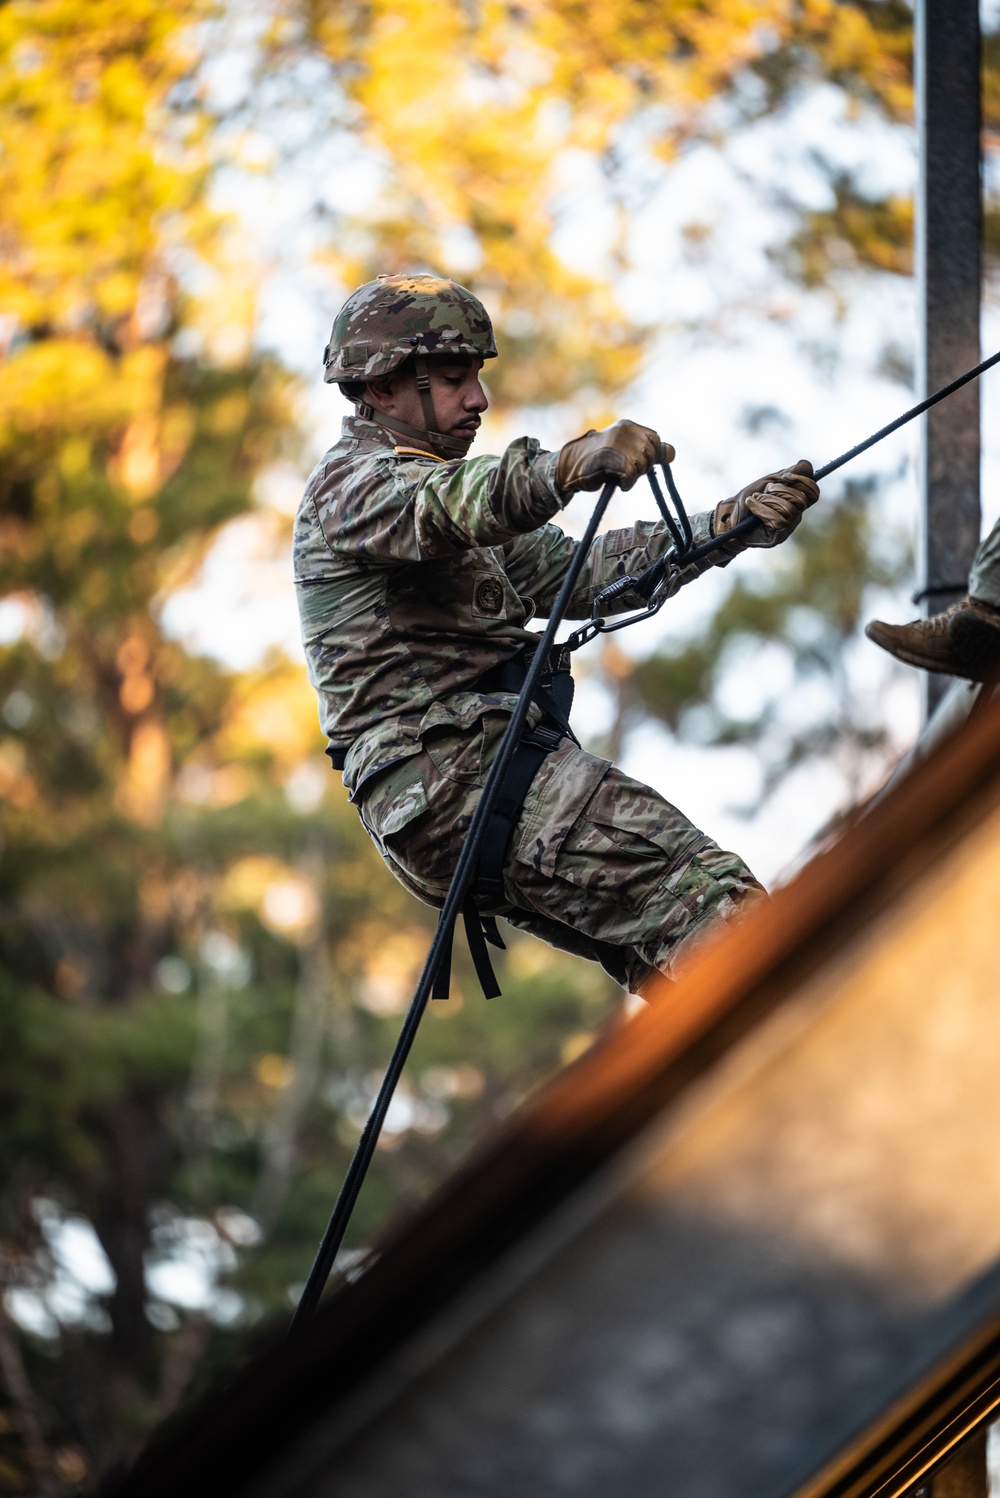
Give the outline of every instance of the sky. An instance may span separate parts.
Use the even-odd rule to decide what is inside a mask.
[[[817,155],[854,171],[862,187],[908,192],[917,176],[913,132],[850,109],[835,88],[815,88],[783,116],[744,129],[721,144],[698,144],[668,166],[653,162],[640,135],[631,143],[636,202],[623,270],[613,277],[624,312],[657,326],[652,355],[617,413],[653,426],[676,447],[675,476],[690,510],[708,509],[757,475],[806,455],[818,465],[893,417],[915,399],[910,389],[882,373],[885,351],[912,362],[916,341],[914,284],[890,275],[856,275],[841,286],[842,300],[792,287],[767,253],[786,225],[778,191],[814,208],[827,206],[830,191],[815,164]],[[219,199],[257,250],[263,284],[257,337],[301,376],[307,463],[273,470],[261,481],[262,516],[235,522],[219,539],[196,583],[167,601],[164,622],[191,645],[237,668],[249,667],[275,646],[301,659],[288,552],[288,526],[310,465],[336,438],[347,405],[321,378],[320,359],[333,314],[345,293],[317,263],[324,231],[308,210],[318,194],[330,207],[354,207],[377,190],[378,165],[343,131],[313,141],[306,112],[284,96],[260,107],[241,148],[256,170],[228,170],[220,180]],[[835,766],[812,766],[795,774],[751,817],[743,811],[761,785],[761,761],[751,748],[707,749],[679,742],[653,722],[628,737],[622,768],[659,789],[724,846],[737,849],[763,881],[773,884],[835,812],[857,793]],[[599,171],[589,157],[568,154],[557,163],[558,252],[574,268],[604,275],[612,266]],[[863,641],[844,664],[852,689],[871,716],[888,723],[900,754],[920,729],[920,697],[917,676]],[[917,423],[853,464],[850,478],[875,477],[886,544],[911,544],[917,528]],[[763,698],[778,693],[785,726],[801,725],[825,705],[791,680],[783,652],[773,649],[734,662],[723,688],[727,709],[750,716]],[[623,649],[637,656],[697,629],[730,581],[710,574],[672,600],[656,619],[614,637]],[[475,451],[495,451],[525,430],[553,448],[577,434],[572,410],[522,410],[512,422],[487,418]],[[1000,514],[1000,372],[983,379],[983,526]],[[585,741],[607,728],[611,703],[583,657],[574,721]],[[245,84],[245,54],[236,46],[220,52],[212,83],[221,101]],[[651,495],[643,485],[613,501],[609,526],[655,515]],[[880,616],[901,622],[915,613],[905,594],[871,600]],[[588,497],[577,496],[560,522],[577,535],[586,521]],[[984,353],[1000,343],[1000,317],[988,307],[984,315]],[[775,565],[770,554],[757,552],[732,564],[749,572]],[[839,494],[847,471],[823,488],[827,503]],[[699,225],[696,255],[685,226]],[[888,766],[873,766],[868,791]]]

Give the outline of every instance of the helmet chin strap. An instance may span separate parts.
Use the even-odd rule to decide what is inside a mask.
[[[359,402],[358,407],[359,415],[364,419],[373,421],[392,433],[426,443],[436,455],[444,459],[464,457],[468,451],[470,439],[453,436],[436,431],[437,424],[426,357],[416,354],[414,361],[417,386],[426,428],[420,429],[375,409],[368,402]]]

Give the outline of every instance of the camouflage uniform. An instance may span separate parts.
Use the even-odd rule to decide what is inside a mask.
[[[555,480],[558,454],[542,451],[533,439],[519,438],[500,455],[447,461],[398,450],[382,426],[357,417],[344,420],[342,440],[325,455],[310,478],[294,527],[295,579],[310,678],[319,696],[321,723],[334,749],[345,751],[344,783],[391,872],[419,897],[438,906],[443,898],[484,779],[515,697],[478,688],[484,672],[538,640],[526,623],[550,608],[576,544],[549,521],[566,501]],[[662,797],[566,739],[543,763],[529,791],[504,867],[507,902],[493,910],[555,945],[599,961],[624,986],[637,990],[655,967],[668,973],[677,950],[758,887],[739,857],[723,852]],[[670,540],[661,522],[642,522],[601,535],[592,547],[567,617],[589,618],[592,596],[622,575],[639,573],[667,551]],[[710,516],[693,517],[695,540],[708,538]],[[672,578],[675,589],[709,563]],[[624,612],[640,602],[626,593],[616,604]]]

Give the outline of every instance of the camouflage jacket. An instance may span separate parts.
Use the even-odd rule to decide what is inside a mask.
[[[345,418],[341,440],[324,455],[311,476],[294,524],[294,575],[309,677],[319,696],[321,724],[333,748],[347,751],[344,780],[352,795],[372,775],[419,750],[423,735],[435,728],[471,726],[486,711],[513,708],[514,697],[478,691],[478,679],[491,667],[538,640],[526,623],[551,607],[577,543],[548,521],[566,501],[555,480],[558,453],[544,452],[533,438],[518,438],[502,454],[447,461],[396,449],[389,434],[371,421]],[[621,575],[639,573],[666,552],[671,540],[662,522],[644,522],[600,535],[592,547],[567,617],[589,618],[593,596]],[[708,538],[710,515],[692,517],[695,540]],[[640,600],[628,593],[615,602],[619,612],[640,606]],[[677,587],[709,563],[674,578]]]

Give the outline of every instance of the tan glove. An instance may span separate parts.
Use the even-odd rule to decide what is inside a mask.
[[[563,446],[559,454],[556,477],[559,488],[569,495],[580,490],[597,490],[613,478],[622,490],[629,490],[656,462],[672,462],[675,455],[673,448],[662,441],[654,430],[626,419],[618,421],[601,431],[593,429]]]
[[[712,536],[720,537],[747,518],[756,517],[760,523],[754,530],[734,541],[728,554],[734,556],[745,547],[771,548],[788,539],[799,523],[804,511],[818,500],[820,493],[819,486],[812,477],[812,464],[807,460],[800,460],[790,469],[766,475],[743,488],[737,495],[718,504],[714,513],[712,525]]]

